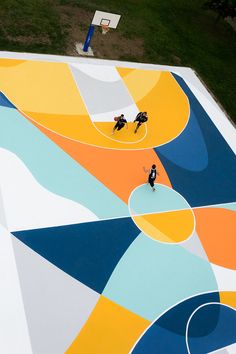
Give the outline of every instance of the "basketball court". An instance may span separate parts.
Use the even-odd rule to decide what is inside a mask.
[[[1,52],[0,67],[0,226],[0,283],[1,299],[0,303],[1,353],[72,354],[168,354],[235,353],[236,333],[236,239],[236,161],[235,154],[236,148],[235,129],[192,70],[186,68],[80,58]],[[155,193],[147,183],[147,174],[143,171],[150,168],[155,163],[159,174],[155,182]],[[115,117],[124,114],[129,126],[111,136]],[[139,111],[147,111],[149,119],[134,135],[135,117]]]

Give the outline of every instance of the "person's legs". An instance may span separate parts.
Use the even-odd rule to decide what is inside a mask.
[[[149,178],[149,181],[148,179],[150,186],[151,186],[153,191],[155,191],[154,182],[155,180],[151,178]]]
[[[118,127],[119,126],[118,121],[113,128],[112,135],[113,135],[115,131]],[[119,130],[119,129],[118,128],[118,130]]]
[[[123,128],[125,124],[123,123],[119,125],[117,129],[118,131],[122,129]]]
[[[140,127],[142,123],[140,122],[139,121],[134,132],[135,134],[139,128]]]

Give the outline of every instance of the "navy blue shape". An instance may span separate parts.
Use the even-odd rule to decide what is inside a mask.
[[[185,337],[187,322],[194,311],[200,306],[209,302],[218,302],[220,301],[218,292],[208,293],[209,294],[198,295],[184,301],[169,310],[160,317],[146,332],[137,344],[132,353],[135,354],[154,354],[158,353],[162,354],[177,354],[175,353],[187,354],[187,350]],[[214,330],[218,322],[219,316],[215,312],[214,321],[211,317],[211,322],[204,333],[208,334]],[[199,329],[197,329],[192,331],[191,336],[199,336]]]
[[[195,312],[192,317],[189,323],[188,336],[188,343],[191,354],[207,353],[223,348],[232,344],[236,342],[236,311],[233,309],[221,304],[209,304],[202,307]],[[214,330],[205,335],[209,327],[211,327],[215,321],[216,315],[218,318],[217,325]],[[192,335],[193,331],[195,335],[193,337]],[[197,331],[199,336],[196,336]]]
[[[32,249],[62,270],[91,288],[100,293],[102,292],[111,274],[124,253],[140,232],[130,217],[110,220],[83,223],[79,224],[39,229],[13,232],[12,234]]]
[[[0,93],[0,106],[11,108],[17,109],[16,108],[8,99],[1,91]]]
[[[201,130],[200,129],[196,118],[194,112],[190,109],[190,116],[187,125],[181,134],[175,139],[171,143],[163,145],[158,148],[158,152],[162,154],[166,158],[182,168],[193,171],[200,171],[206,168],[208,163],[208,154]]]
[[[188,354],[186,345],[185,338],[155,325],[152,325],[136,345],[131,354]]]
[[[173,187],[176,190],[185,198],[192,207],[202,206],[206,205],[233,202],[236,200],[236,190],[235,186],[236,174],[236,156],[218,130],[183,79],[177,75],[172,74],[185,93],[189,100],[191,108],[194,114],[190,116],[190,121],[195,116],[203,136],[208,153],[208,165],[204,170],[195,172],[187,170],[171,161],[162,153],[162,149],[167,149],[167,147],[158,147],[154,149],[161,161],[169,177]],[[168,150],[176,150],[174,155],[183,153],[183,144],[178,145],[173,141],[168,144]],[[188,123],[193,125],[189,133],[193,134],[194,124]],[[186,144],[185,148],[187,151],[190,147]]]
[[[220,300],[218,291],[217,292],[209,293],[192,297],[182,302],[171,309],[164,314],[154,323],[161,327],[162,327],[172,332],[180,335],[185,336],[186,326],[188,320],[194,310],[203,304],[211,302],[219,302]],[[197,336],[198,334],[200,332],[197,332]]]

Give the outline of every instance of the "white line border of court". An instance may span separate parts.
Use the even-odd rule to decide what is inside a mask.
[[[227,117],[223,110],[222,110],[192,69],[187,67],[182,67],[142,63],[111,60],[88,58],[80,57],[66,56],[30,53],[21,53],[4,51],[0,51],[0,58],[42,61],[60,62],[69,64],[72,63],[90,63],[94,65],[110,65],[120,67],[139,69],[169,71],[181,76],[185,80],[187,84],[191,84],[190,88],[208,114],[210,118],[236,155],[236,149],[235,128],[231,121]]]

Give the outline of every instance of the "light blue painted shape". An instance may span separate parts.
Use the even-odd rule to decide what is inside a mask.
[[[85,169],[42,133],[16,110],[11,109],[4,107],[0,107],[0,146],[15,153],[24,163],[39,183],[51,192],[80,203],[92,211],[100,218],[110,218],[120,216],[129,216],[127,205],[108,189]]]
[[[214,208],[222,208],[234,211],[236,211],[236,202],[231,202],[233,203],[228,203],[211,206]]]
[[[132,194],[129,201],[129,205],[131,209],[131,213],[141,214],[145,214],[159,212],[163,212],[177,210],[188,209],[190,208],[186,200],[178,193],[174,190],[164,185],[160,184],[155,184],[156,191],[154,193],[148,185],[143,185],[137,188]]]
[[[178,302],[197,294],[217,290],[217,284],[212,270],[210,264],[206,261],[190,253],[178,245],[172,245],[162,244],[151,239],[141,233],[135,241],[131,245],[119,262],[105,288],[103,292],[104,296],[133,312],[150,321],[152,321],[169,308]]]

